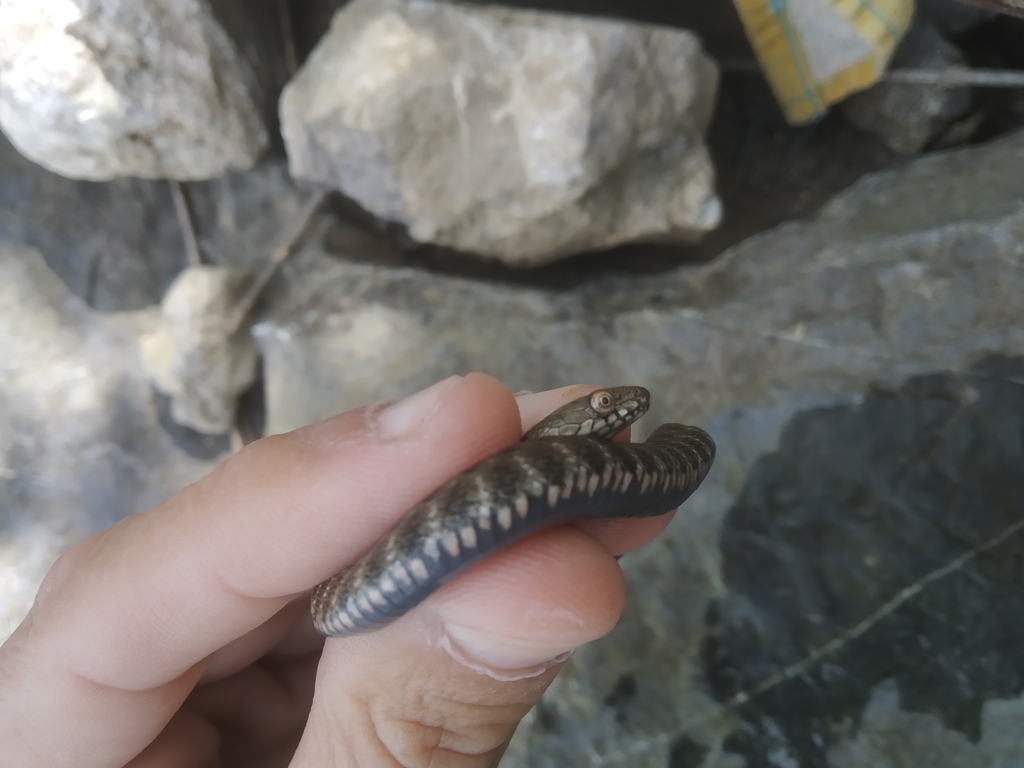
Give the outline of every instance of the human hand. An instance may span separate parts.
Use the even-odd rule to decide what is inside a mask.
[[[539,699],[571,649],[605,634],[616,623],[624,602],[623,577],[613,557],[651,540],[670,517],[594,521],[544,530],[460,576],[400,621],[376,633],[325,642],[311,627],[308,590],[355,559],[417,501],[457,472],[518,439],[523,429],[587,389],[578,387],[514,397],[492,377],[473,374],[446,380],[392,406],[357,409],[288,434],[259,440],[225,461],[217,470],[155,509],[132,516],[74,546],[51,569],[27,618],[0,649],[0,738],[5,766],[160,766],[333,766],[375,768],[422,766],[469,768],[496,765],[519,721]]]

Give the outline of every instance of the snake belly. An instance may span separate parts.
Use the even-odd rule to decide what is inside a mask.
[[[453,478],[407,512],[392,530],[355,563],[314,590],[311,608],[317,631],[328,636],[347,636],[383,628],[413,608],[446,582],[490,556],[545,527],[573,520],[661,515],[681,505],[701,483],[714,461],[715,445],[711,437],[698,427],[670,423],[659,426],[644,443],[620,443],[590,435],[573,434],[526,439],[489,457]],[[638,414],[631,414],[609,432],[614,435],[647,409],[646,401]]]

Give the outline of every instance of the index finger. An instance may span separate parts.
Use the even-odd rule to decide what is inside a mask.
[[[258,441],[232,457],[210,475],[153,510],[129,518],[71,548],[49,574],[27,619],[0,649],[0,741],[26,764],[45,762],[86,766],[128,760],[156,736],[201,675],[205,659],[219,648],[266,622],[295,596],[334,573],[371,544],[395,518],[443,480],[520,437],[520,418],[513,396],[497,380],[479,374],[450,379],[393,406],[356,410],[292,433]]]

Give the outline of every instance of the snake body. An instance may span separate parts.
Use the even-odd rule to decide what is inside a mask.
[[[660,425],[644,443],[620,443],[610,440],[649,408],[649,393],[643,387],[615,387],[597,391],[563,406],[526,433],[520,442],[489,457],[451,479],[406,513],[389,533],[347,569],[315,588],[310,606],[317,630],[326,636],[346,636],[382,628],[402,616],[454,576],[544,527],[581,518],[641,517],[661,514],[680,506],[703,481],[715,457],[715,444],[709,435],[698,427],[675,424]]]

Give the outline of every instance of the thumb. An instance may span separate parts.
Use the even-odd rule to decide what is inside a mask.
[[[573,648],[604,635],[617,622],[625,596],[620,569],[606,547],[578,527],[564,526],[544,531],[492,558],[452,582],[406,618],[377,632],[327,642],[320,662],[312,711],[293,766],[446,766],[471,768],[496,765],[521,718],[535,705]]]

